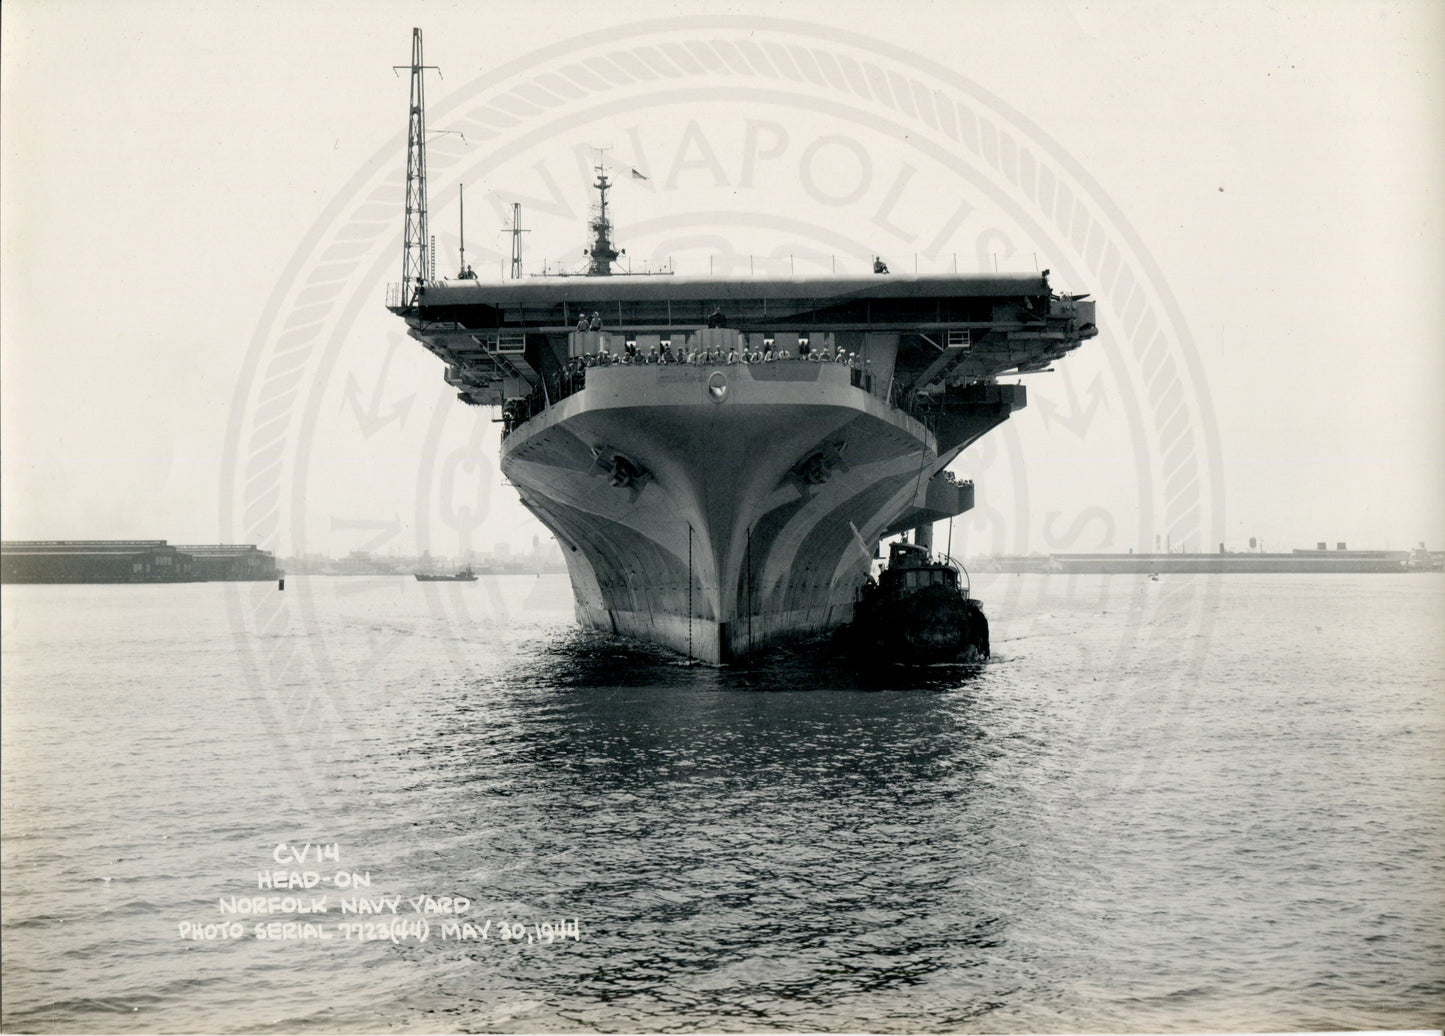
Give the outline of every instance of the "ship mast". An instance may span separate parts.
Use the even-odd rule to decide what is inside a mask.
[[[458,279],[477,279],[477,275],[465,261],[464,216],[464,185],[459,184],[459,261],[460,265]]]
[[[611,266],[618,258],[620,254],[614,247],[611,239],[611,225],[607,212],[607,191],[612,185],[606,174],[606,170],[599,155],[599,163],[595,166],[597,177],[594,186],[599,190],[599,206],[597,215],[592,218],[589,224],[594,236],[593,242],[588,252],[590,260],[587,272],[588,276],[603,276],[612,274]]]
[[[467,267],[465,259],[464,220],[464,185],[459,183],[459,278],[467,278]]]
[[[525,232],[521,226],[521,203],[514,203],[510,234],[512,239],[511,272],[512,279],[520,279],[522,275],[522,251],[521,234]]]
[[[393,66],[397,69],[410,67],[410,103],[405,210],[403,277],[402,290],[406,306],[415,306],[429,276],[430,264],[427,218],[427,190],[426,179],[424,71],[435,66],[425,66],[423,56],[422,29],[413,28],[411,66]]]

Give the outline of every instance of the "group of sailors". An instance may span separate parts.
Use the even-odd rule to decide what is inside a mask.
[[[582,387],[582,375],[577,376],[575,387],[562,391],[562,381],[572,381],[572,375],[561,378],[554,374],[550,380],[550,387],[546,389],[541,381],[535,385],[527,397],[507,400],[502,406],[503,437],[510,435],[514,428],[544,410],[551,403],[555,403],[563,396]]]
[[[743,343],[726,347],[717,345],[674,350],[670,342],[665,342],[642,353],[634,341],[627,341],[622,353],[612,354],[604,343],[596,352],[570,358],[566,368],[569,373],[597,366],[671,364],[712,365],[769,363],[793,358],[815,362],[844,364],[854,369],[864,369],[867,363],[854,352],[828,345],[819,350],[812,349],[806,339],[800,339],[796,356],[786,348],[775,348],[771,342],[765,340],[761,347],[748,347]]]
[[[762,364],[793,359],[845,365],[854,371],[853,383],[871,391],[872,378],[868,362],[852,351],[827,345],[814,350],[806,338],[799,338],[796,358],[787,348],[776,349],[766,339],[761,348],[738,347],[708,346],[674,350],[668,341],[643,353],[632,340],[627,341],[623,353],[613,355],[603,343],[597,351],[569,358],[561,369],[538,383],[527,397],[508,401],[503,408],[504,435],[547,407],[585,387],[587,370],[594,367],[617,365],[699,365]],[[595,314],[589,324],[600,324]]]

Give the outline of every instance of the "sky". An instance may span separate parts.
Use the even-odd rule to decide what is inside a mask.
[[[1445,8],[1433,3],[899,3],[743,3],[128,3],[13,0],[0,27],[0,522],[5,538],[164,538],[176,543],[254,541],[281,554],[517,548],[544,534],[502,479],[492,415],[458,405],[437,362],[384,307],[385,283],[399,279],[407,88],[411,28],[426,31],[432,220],[441,272],[457,264],[457,185],[466,187],[467,253],[485,276],[500,276],[506,211],[523,199],[527,269],[576,265],[582,246],[588,147],[649,179],[623,178],[613,198],[618,237],[637,265],[759,262],[845,269],[883,252],[897,269],[1052,268],[1055,287],[1096,294],[1102,334],[1044,374],[1028,377],[1030,405],[952,466],[977,482],[979,507],[948,530],[966,553],[1174,548],[1308,547],[1321,540],[1371,548],[1445,545],[1445,118]],[[707,55],[808,54],[835,73],[832,82],[709,63]],[[542,82],[570,83],[567,104],[540,114],[528,99]],[[671,80],[650,74],[647,57],[695,68]]]

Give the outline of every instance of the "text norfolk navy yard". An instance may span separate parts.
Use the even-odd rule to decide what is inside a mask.
[[[1041,370],[1097,333],[1092,301],[1051,291],[1047,275],[897,275],[877,265],[875,275],[724,278],[618,274],[607,196],[610,180],[599,164],[587,275],[533,276],[482,283],[464,264],[457,278],[435,278],[426,218],[425,117],[421,32],[413,31],[403,281],[389,290],[388,307],[407,322],[411,335],[447,364],[445,378],[465,404],[503,408],[501,467],[527,507],[563,544],[580,623],[633,636],[715,664],[737,659],[788,633],[826,630],[849,621],[880,539],[914,529],[914,542],[931,549],[931,524],[971,509],[974,489],[945,470],[963,450],[1026,404],[1023,386],[998,384],[999,375]]]

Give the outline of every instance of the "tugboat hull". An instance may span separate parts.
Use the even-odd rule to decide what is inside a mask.
[[[849,644],[873,657],[916,664],[981,661],[990,658],[988,621],[980,606],[951,588],[931,585],[899,599],[878,599],[861,604],[849,629]]]

